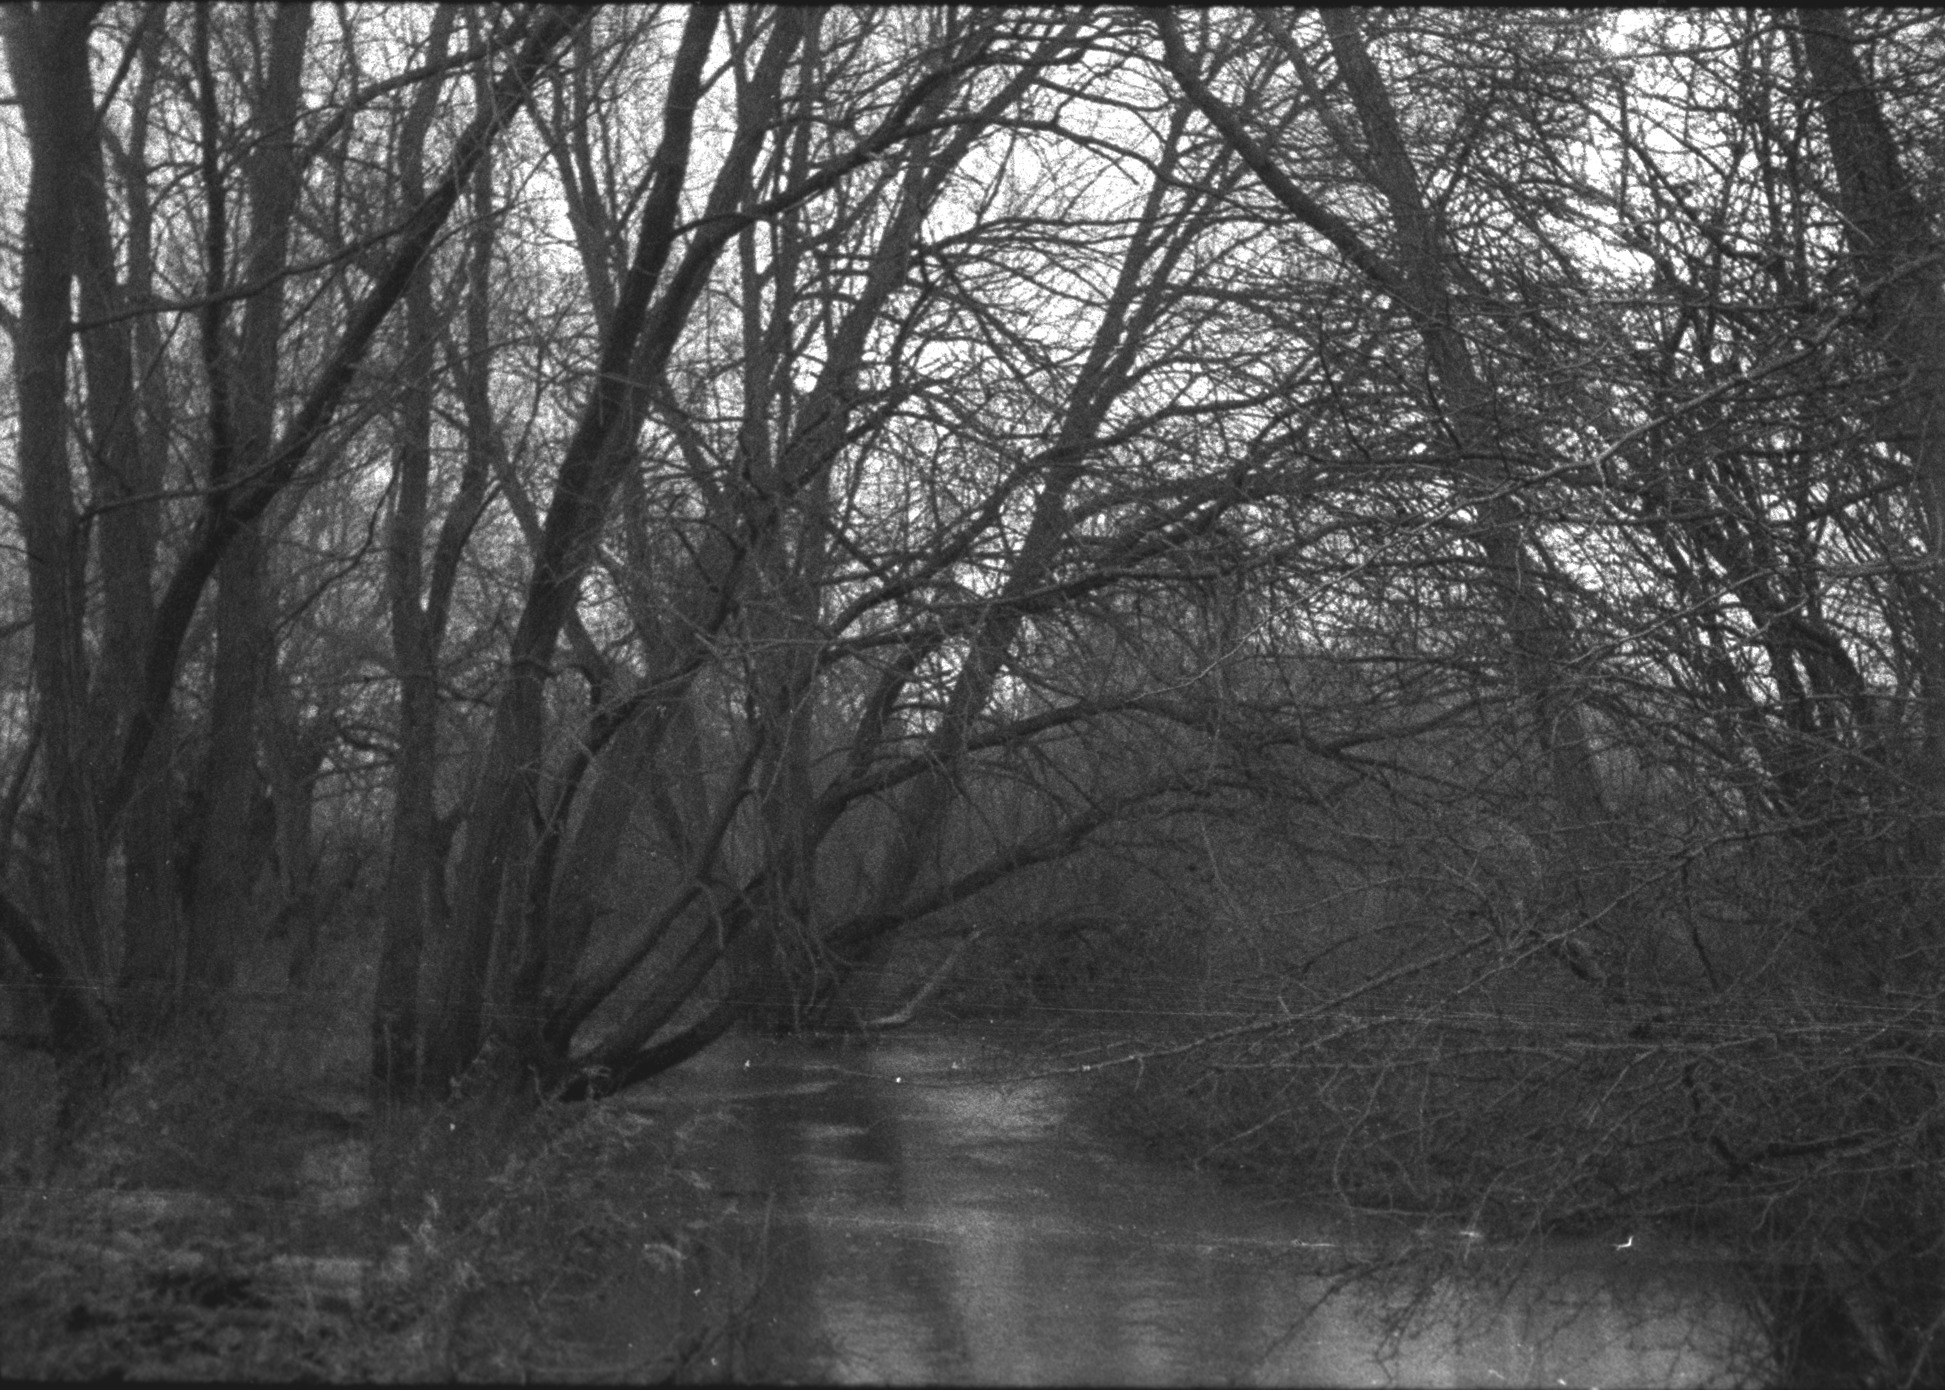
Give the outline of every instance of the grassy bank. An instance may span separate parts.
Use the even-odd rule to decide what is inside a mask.
[[[138,1064],[55,1143],[51,1070],[40,1057],[10,1051],[0,1062],[0,1108],[9,1120],[4,1198],[0,1198],[0,1374],[10,1378],[642,1380],[720,1378],[729,1368],[740,1264],[700,1178],[683,1170],[679,1142],[648,1118],[617,1106],[550,1107],[505,1099],[429,1107],[375,1107],[363,1096],[350,1040],[332,1066],[329,1038],[290,1048],[282,1064],[257,1040],[162,1051]]]

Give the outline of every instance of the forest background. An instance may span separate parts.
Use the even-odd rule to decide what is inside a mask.
[[[357,1014],[376,1091],[403,1100],[509,1087],[574,1101],[647,1079],[741,1024],[786,1030],[880,1017],[943,962],[1032,995],[1092,988],[1145,1018],[1138,1043],[1176,1125],[1362,1204],[1458,1215],[1508,1235],[1646,1222],[1719,1244],[1747,1263],[1793,1361],[1912,1383],[1945,1378],[1939,892],[1945,823],[1945,27],[1934,13],[637,8],[18,5],[0,18],[13,94],[0,127],[0,347],[8,359],[0,473],[0,933],[12,1038],[55,1057],[70,1110],[185,1033],[217,1037],[287,990]]]

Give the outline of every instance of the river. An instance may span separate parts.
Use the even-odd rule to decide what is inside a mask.
[[[1686,1386],[1758,1383],[1749,1320],[1738,1312],[1727,1267],[1646,1242],[1558,1242],[1499,1251],[1457,1230],[1391,1266],[1389,1278],[1347,1278],[1410,1246],[1398,1225],[1274,1203],[1199,1174],[1128,1153],[1079,1118],[1076,1076],[1028,1073],[1022,1058],[972,1032],[901,1036],[847,1048],[731,1038],[640,1093],[634,1104],[683,1127],[692,1159],[749,1223],[763,1250],[763,1281],[727,1373],[739,1378],[855,1383]]]

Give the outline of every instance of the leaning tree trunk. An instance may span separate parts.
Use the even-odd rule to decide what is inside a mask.
[[[664,129],[634,257],[602,348],[599,375],[564,458],[522,614],[513,637],[479,785],[468,815],[453,927],[435,965],[436,1012],[425,1030],[424,1066],[429,1085],[454,1081],[471,1065],[483,1042],[488,971],[508,904],[524,904],[531,808],[538,805],[546,672],[568,617],[628,451],[613,448],[613,435],[627,413],[631,362],[639,375],[636,343],[646,337],[665,361],[689,306],[665,295],[659,322],[649,325],[650,299],[675,242],[695,111],[701,97],[702,75],[719,15],[713,8],[697,7],[689,15],[670,77]],[[659,374],[660,360],[646,364]]]
[[[1466,336],[1460,330],[1446,268],[1446,241],[1438,215],[1426,202],[1385,86],[1351,12],[1325,11],[1324,22],[1339,70],[1359,120],[1365,146],[1355,154],[1390,212],[1395,233],[1395,263],[1375,253],[1356,229],[1297,185],[1202,78],[1171,15],[1158,16],[1167,67],[1185,93],[1287,212],[1320,235],[1408,315],[1419,336],[1438,398],[1437,417],[1448,434],[1454,472],[1479,490],[1484,524],[1478,542],[1486,578],[1510,647],[1512,680],[1542,764],[1548,805],[1526,827],[1536,842],[1548,846],[1555,876],[1570,885],[1576,919],[1600,924],[1625,897],[1592,741],[1574,690],[1566,679],[1571,634],[1546,602],[1518,502],[1501,435],[1514,417],[1480,373]],[[1562,948],[1568,966],[1617,996],[1626,988],[1625,970],[1609,971]],[[1548,933],[1563,948],[1567,932]]]

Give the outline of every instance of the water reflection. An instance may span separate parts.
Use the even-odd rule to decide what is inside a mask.
[[[802,1044],[730,1041],[673,1074],[639,1102],[712,1127],[706,1167],[769,1232],[770,1274],[741,1374],[854,1383],[1421,1385],[1702,1385],[1752,1382],[1746,1328],[1727,1296],[1725,1270],[1597,1243],[1552,1245],[1511,1276],[1508,1256],[1473,1247],[1442,1275],[1422,1260],[1381,1289],[1339,1277],[1391,1243],[1396,1233],[1322,1212],[1276,1208],[1186,1172],[1121,1154],[1073,1117],[1065,1078],[1007,1079],[975,1038],[931,1036],[838,1053]]]

